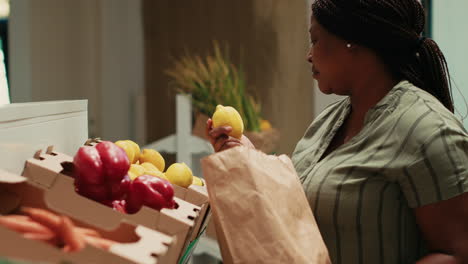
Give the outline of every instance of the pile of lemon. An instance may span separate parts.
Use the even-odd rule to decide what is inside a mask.
[[[190,168],[184,163],[175,163],[168,167],[164,173],[165,167],[165,160],[159,152],[153,149],[144,149],[140,151],[140,148],[138,144],[130,140],[120,140],[114,143],[123,149],[126,153],[131,164],[128,173],[129,177],[133,180],[142,175],[149,175],[167,180],[173,184],[186,188],[193,184],[203,186],[203,181],[198,177],[194,176]]]
[[[143,149],[141,152],[138,144],[130,140],[120,140],[114,143],[123,149],[126,153],[130,161],[131,165],[128,173],[129,177],[133,180],[142,175],[149,175],[167,180],[171,183],[186,188],[192,184],[203,186],[204,184],[202,180],[198,177],[194,176],[192,170],[184,163],[175,163],[168,167],[165,173],[165,160],[159,152],[153,149]],[[229,126],[233,128],[229,135],[236,138],[241,139],[244,131],[244,126],[242,118],[234,107],[218,105],[212,117],[213,123],[213,127]]]

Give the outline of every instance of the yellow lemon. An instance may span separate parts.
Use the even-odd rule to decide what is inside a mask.
[[[132,171],[128,171],[128,175],[132,181],[133,180],[135,179],[140,175],[137,175],[133,172]]]
[[[237,110],[234,107],[218,105],[212,117],[213,125],[214,129],[215,128],[223,126],[228,126],[232,127],[232,131],[228,135],[240,139],[242,136],[244,128],[243,120]]]
[[[263,131],[267,131],[272,129],[272,127],[271,123],[267,120],[261,120],[260,125],[260,130]]]
[[[168,179],[164,173],[158,170],[147,170],[146,169],[145,174],[153,176],[167,180],[168,180]]]
[[[146,171],[144,167],[140,165],[135,164],[131,164],[130,167],[129,171],[128,173],[130,178],[133,180],[138,177],[146,173],[144,172]]]
[[[154,170],[159,171],[159,169],[153,164],[149,162],[145,162],[138,165],[145,167],[143,168],[146,168],[144,169],[148,171],[152,171]]]
[[[193,179],[192,184],[195,185],[204,186],[204,183],[203,182],[199,177],[193,176]]]
[[[163,172],[165,167],[165,161],[161,154],[157,151],[153,149],[143,149],[140,155],[139,160],[140,164],[147,162],[151,163],[156,166],[156,167],[159,171]]]
[[[168,168],[165,174],[168,180],[173,184],[186,188],[192,184],[193,180],[193,174],[190,168],[184,163],[174,163]]]
[[[125,140],[128,144],[129,145],[132,147],[134,155],[133,160],[132,159],[131,163],[135,163],[139,160],[140,152],[140,148],[138,144],[133,141],[129,140]]]
[[[133,162],[135,155],[133,146],[128,143],[128,142],[123,140],[119,140],[114,143],[125,151],[129,159],[129,162],[132,163],[134,163]]]

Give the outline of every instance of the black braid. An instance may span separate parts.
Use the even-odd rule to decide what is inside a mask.
[[[450,78],[445,57],[434,40],[421,38],[425,22],[425,14],[422,5],[416,0],[316,0],[312,5],[313,15],[319,24],[330,32],[347,41],[365,46],[375,51],[388,66],[395,78],[400,79],[405,79],[435,96],[448,109],[453,113],[454,109],[451,95]]]

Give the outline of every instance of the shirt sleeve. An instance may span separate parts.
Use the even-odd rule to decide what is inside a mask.
[[[415,154],[416,158],[414,162],[403,168],[403,174],[398,181],[410,207],[414,208],[452,198],[468,191],[468,138],[464,130],[446,127],[442,127],[429,137]]]

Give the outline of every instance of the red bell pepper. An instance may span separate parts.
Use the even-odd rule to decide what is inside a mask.
[[[103,184],[105,180],[103,176],[103,167],[101,158],[97,149],[93,147],[88,146],[84,146],[79,149],[74,158],[75,172],[75,179],[79,179],[83,184],[88,184],[92,185]]]
[[[110,193],[112,201],[113,200],[121,200],[125,198],[127,193],[128,193],[130,187],[131,181],[131,180],[127,173],[122,180],[121,181],[121,182],[114,183],[110,183],[110,189],[111,193]]]
[[[174,208],[175,203],[173,198],[174,196],[174,191],[172,185],[167,181],[163,179],[148,175],[142,175],[137,178],[131,182],[129,190],[127,194],[126,203],[126,211],[131,214],[135,213],[139,211],[143,205],[147,206],[156,210],[160,210],[163,208]]]
[[[84,146],[79,149],[74,158],[75,172],[74,174],[76,191],[82,195],[102,203],[117,199],[123,199],[128,189],[130,179],[125,177],[131,164],[124,150],[113,143],[108,141],[102,141],[94,147],[88,146]]]
[[[102,162],[103,170],[103,174],[107,181],[112,182],[120,182],[127,173],[130,167],[130,163],[128,157],[123,149],[119,147],[113,143],[109,141],[103,141],[96,145],[95,149],[96,148],[99,153]]]
[[[110,196],[109,191],[106,185],[102,184],[89,184],[85,183],[80,179],[82,178],[75,178],[75,191],[79,194],[99,202],[103,202],[109,200]]]

